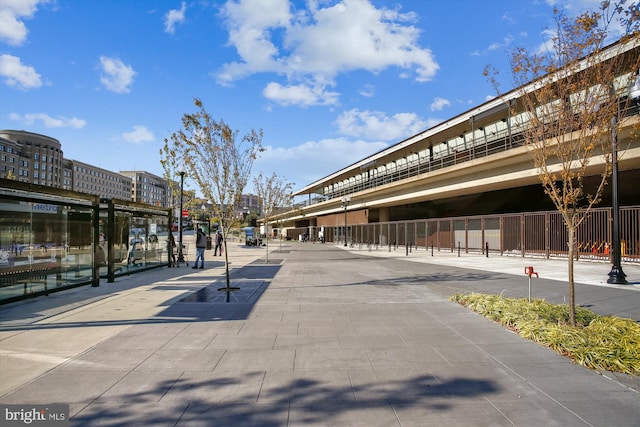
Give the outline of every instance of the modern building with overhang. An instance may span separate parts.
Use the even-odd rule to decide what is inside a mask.
[[[357,227],[365,225],[435,219],[530,212],[554,211],[555,207],[544,191],[523,134],[524,109],[518,95],[529,88],[523,86],[486,102],[335,172],[296,191],[293,196],[304,196],[304,202],[276,216],[274,220],[285,224],[284,228],[305,234],[313,240],[323,234],[326,240],[345,240],[385,244],[379,237],[380,232],[361,231],[357,236]],[[619,160],[619,198],[621,206],[640,205],[640,192],[634,184],[640,181],[640,143],[637,132],[640,121],[638,106],[640,95],[630,89],[618,88],[625,99],[638,95],[623,113],[618,134]],[[632,58],[640,55],[640,41],[636,39],[629,43],[612,45],[616,55],[628,55]],[[612,200],[611,185],[608,185],[599,207],[610,207]],[[594,169],[584,182],[587,189],[599,182],[600,176]],[[638,84],[637,71],[625,76]],[[601,156],[590,159],[592,166],[602,162]],[[423,232],[423,242],[428,241],[430,233]],[[640,234],[638,229],[629,232]],[[416,244],[417,236],[410,243]]]

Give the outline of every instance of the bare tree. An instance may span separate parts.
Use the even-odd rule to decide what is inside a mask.
[[[182,120],[183,129],[172,134],[169,139],[165,139],[165,152],[170,153],[182,163],[188,176],[195,181],[202,195],[213,203],[214,215],[218,217],[221,231],[224,241],[227,300],[229,302],[231,288],[230,284],[227,239],[230,229],[236,220],[235,215],[250,174],[254,160],[262,149],[262,130],[253,130],[238,139],[238,131],[234,131],[222,120],[216,121],[205,109],[201,100],[196,98],[193,102],[198,109],[196,113],[183,115]]]
[[[269,238],[268,234],[269,220],[276,209],[289,207],[292,202],[292,197],[293,183],[288,183],[274,172],[269,178],[260,173],[254,180],[254,187],[257,193],[258,198],[261,205],[265,227],[267,232],[267,250],[266,261],[269,262],[268,257],[268,246]]]
[[[554,36],[546,44],[546,52],[530,52],[523,48],[515,49],[511,55],[511,70],[516,86],[517,103],[509,103],[515,125],[522,134],[545,192],[550,198],[563,218],[567,234],[568,268],[570,303],[570,323],[575,326],[574,259],[576,252],[576,235],[578,228],[595,205],[600,202],[608,179],[612,172],[612,135],[625,120],[622,114],[626,109],[628,89],[639,64],[638,55],[637,4],[625,9],[623,0],[613,4],[604,1],[600,10],[587,12],[570,19],[555,9],[557,28]],[[622,23],[628,32],[615,43],[608,45],[611,25],[615,22]],[[487,67],[484,72],[498,90],[496,73]],[[586,177],[597,177],[595,184],[585,185]]]

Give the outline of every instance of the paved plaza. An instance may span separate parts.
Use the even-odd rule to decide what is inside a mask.
[[[0,307],[0,404],[70,404],[71,426],[576,426],[640,426],[640,383],[637,377],[589,370],[448,300],[456,292],[502,293],[506,296],[526,297],[529,289],[523,266],[532,265],[541,277],[532,281],[532,295],[558,304],[567,300],[566,261],[544,260],[436,252],[347,248],[338,245],[290,242],[258,248],[233,245],[229,250],[232,290],[227,291],[222,259],[206,252],[206,269],[164,268],[120,278],[96,288],[82,287]],[[640,266],[624,265],[630,285],[606,285],[609,264],[580,262],[576,266],[576,302],[600,314],[612,314],[640,321]]]

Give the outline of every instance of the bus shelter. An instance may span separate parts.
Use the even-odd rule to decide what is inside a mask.
[[[0,178],[0,303],[13,301],[27,297],[44,294],[72,287],[89,284],[99,286],[99,274],[94,263],[94,250],[98,240],[97,221],[99,205],[97,196]]]
[[[134,202],[114,199],[101,199],[100,207],[99,233],[96,259],[99,265],[100,277],[106,277],[109,283],[114,282],[116,276],[128,274],[168,265],[169,255],[173,249],[170,245],[169,235],[171,231],[170,227],[171,211],[167,209]]]

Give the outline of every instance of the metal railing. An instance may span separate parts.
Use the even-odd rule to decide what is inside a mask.
[[[567,232],[560,213],[555,211],[458,217],[363,224],[352,224],[345,226],[324,227],[324,241],[362,246],[374,249],[410,248],[416,250],[454,251],[459,250],[465,253],[474,253],[528,257],[563,258],[568,257]],[[591,211],[577,230],[577,258],[606,261],[610,259],[612,208],[599,208]],[[640,263],[640,206],[620,208],[620,236],[622,261]],[[291,236],[306,233],[311,240],[316,240],[317,227],[306,227],[286,230]]]

